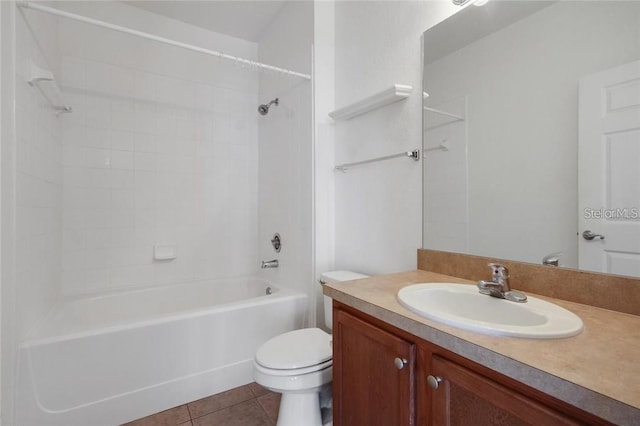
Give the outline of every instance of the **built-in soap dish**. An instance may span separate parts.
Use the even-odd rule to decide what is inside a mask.
[[[154,247],[154,260],[158,260],[163,261],[176,259],[177,257],[176,244],[155,244]]]

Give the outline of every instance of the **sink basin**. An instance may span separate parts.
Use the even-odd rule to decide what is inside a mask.
[[[570,337],[579,334],[583,328],[582,320],[571,312],[557,305],[529,296],[526,303],[518,303],[481,294],[475,285],[443,283],[421,283],[402,288],[397,295],[398,300],[404,307],[425,318],[456,327],[485,334],[504,336],[545,339]]]

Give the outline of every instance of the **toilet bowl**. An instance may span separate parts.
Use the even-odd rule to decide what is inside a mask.
[[[255,382],[272,391],[282,394],[278,418],[277,426],[323,426],[320,407],[319,394],[322,387],[330,383],[332,379],[332,344],[331,335],[319,328],[306,328],[278,335],[264,343],[255,354],[253,375]],[[365,275],[349,271],[334,271],[321,274],[321,283],[344,281],[368,277]],[[328,328],[332,327],[331,315],[332,299],[324,296],[325,322]]]

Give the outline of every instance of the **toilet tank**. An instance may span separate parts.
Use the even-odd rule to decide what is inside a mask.
[[[321,284],[346,281],[370,277],[367,275],[361,274],[356,272],[343,270],[339,271],[330,271],[321,274],[320,279]],[[324,295],[324,310],[325,324],[327,328],[332,329],[332,298]]]

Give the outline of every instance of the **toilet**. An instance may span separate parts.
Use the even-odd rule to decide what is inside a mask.
[[[255,382],[274,392],[282,393],[277,426],[322,426],[322,422],[319,398],[320,389],[332,381],[332,336],[319,328],[306,328],[285,333],[268,340],[255,353],[253,374]],[[334,271],[321,274],[321,283],[337,282],[365,278],[365,275],[349,271]],[[332,329],[332,299],[324,295],[325,323],[328,329]]]

